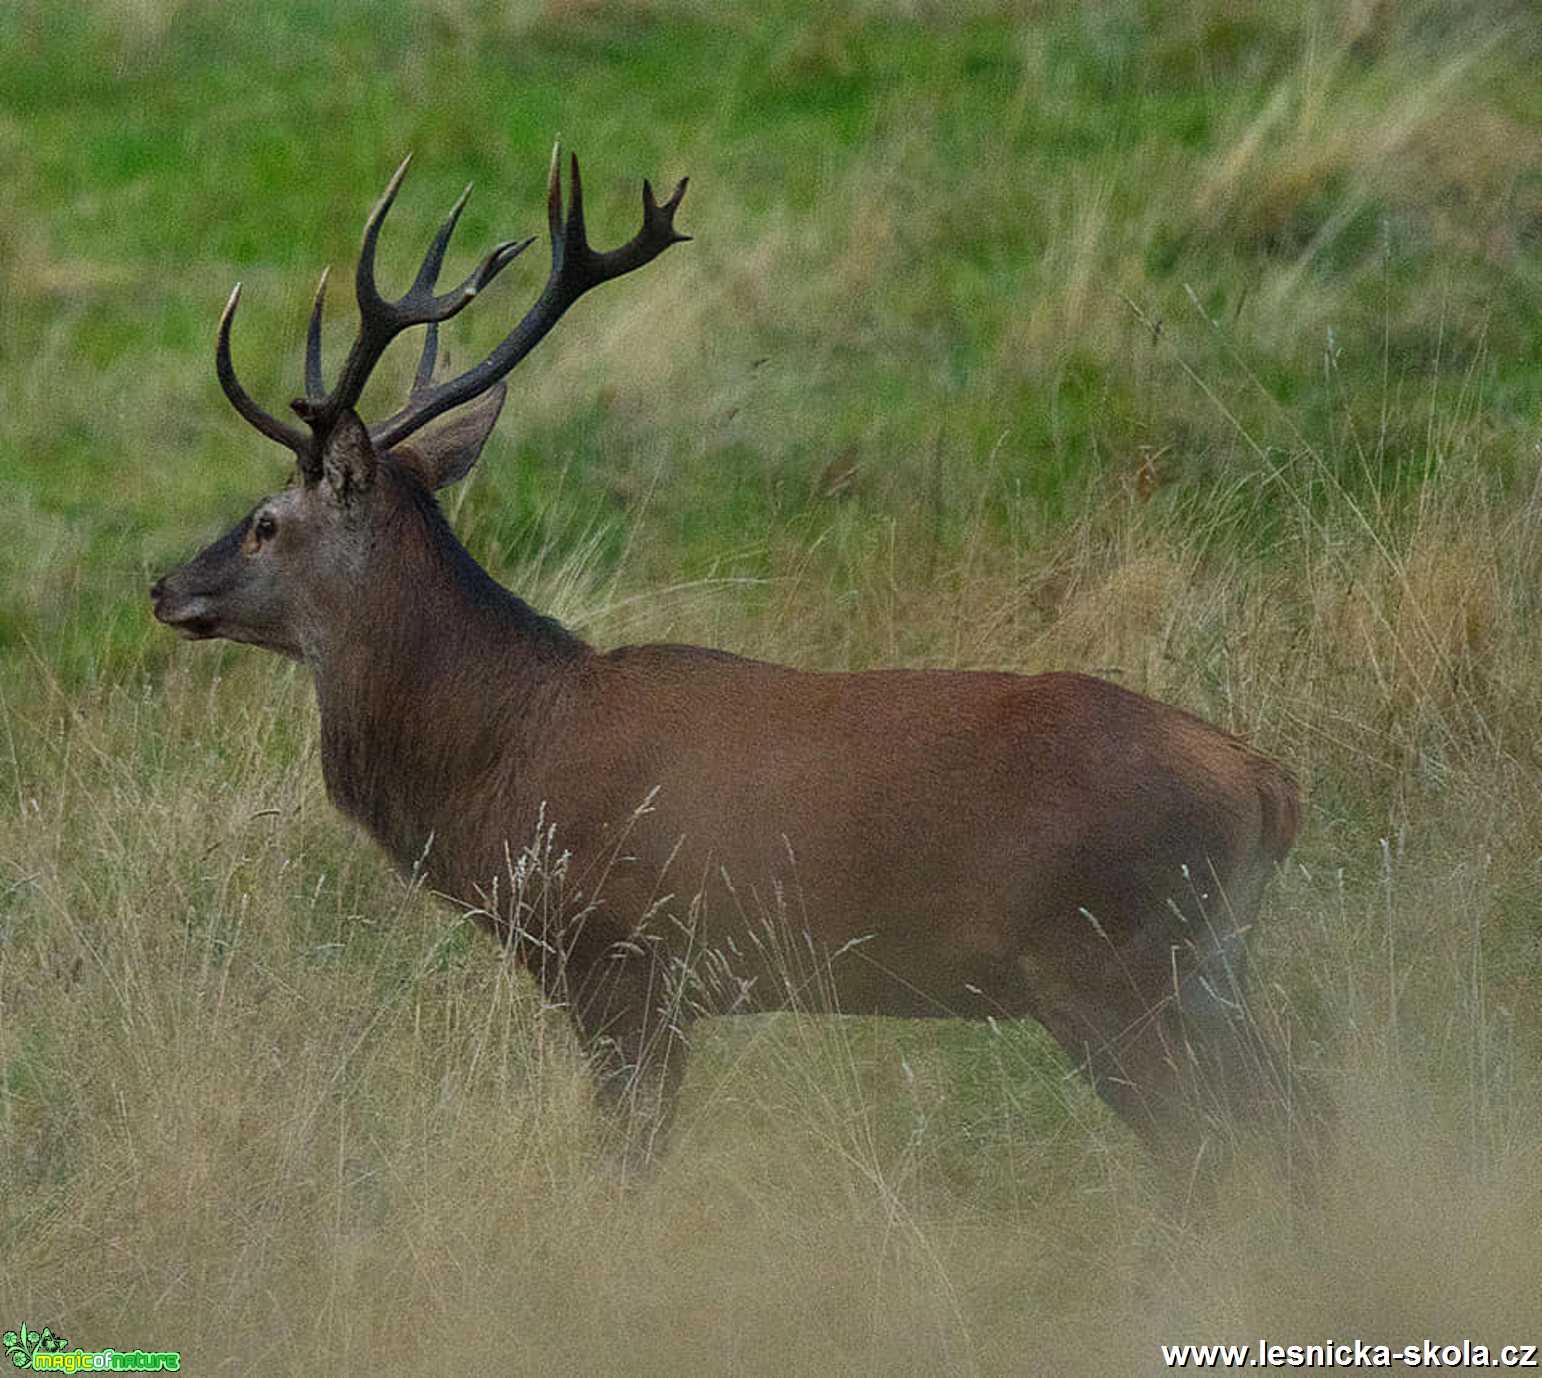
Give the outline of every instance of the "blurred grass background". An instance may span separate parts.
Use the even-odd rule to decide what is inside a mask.
[[[474,1345],[501,1372],[1095,1373],[1155,1371],[1157,1341],[1348,1336],[1536,1341],[1542,1199],[1538,752],[1542,223],[1542,25],[1530,3],[970,0],[300,4],[235,7],[185,0],[59,6],[16,0],[0,18],[0,1294],[6,1313],[97,1345],[182,1347],[190,1371],[451,1371]],[[398,884],[323,799],[305,678],[249,650],[179,644],[150,621],[145,586],[283,479],[282,457],[229,410],[210,366],[215,318],[233,280],[246,283],[234,350],[243,381],[274,411],[298,389],[304,318],[319,267],[351,268],[364,213],[405,151],[416,160],[382,243],[381,282],[403,281],[462,184],[477,181],[447,277],[493,240],[538,231],[549,148],[557,135],[584,159],[591,237],[605,247],[635,229],[638,181],[693,177],[680,222],[697,240],[579,306],[523,368],[481,466],[447,501],[466,544],[502,580],[600,643],[679,638],[826,669],[886,664],[1092,669],[1200,712],[1290,763],[1308,788],[1307,828],[1260,932],[1262,1005],[1341,1118],[1313,1201],[1245,1152],[1213,1207],[1175,1207],[1138,1153],[1035,1032],[771,1019],[701,1031],[678,1146],[654,1183],[619,1198],[595,1159],[584,1077],[564,1028],[448,912]],[[446,334],[455,361],[491,347],[539,288],[538,246]],[[412,361],[400,358],[365,401],[391,408]],[[354,324],[336,305],[326,341],[337,360]]]

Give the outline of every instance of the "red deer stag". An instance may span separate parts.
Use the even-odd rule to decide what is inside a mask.
[[[320,334],[325,275],[309,321],[299,428],[262,411],[236,379],[229,346],[239,284],[219,320],[215,368],[227,397],[249,424],[295,453],[296,479],[150,590],[156,618],[188,637],[250,642],[304,663],[315,676],[327,792],[406,870],[425,868],[435,888],[469,905],[569,1011],[595,1063],[602,1097],[628,1108],[633,1151],[661,1144],[684,1058],[678,1045],[694,1015],[784,1008],[799,997],[787,965],[801,960],[829,1008],[858,1015],[1037,1019],[1085,1070],[1104,1099],[1161,1155],[1192,1155],[1217,1104],[1247,1113],[1277,1102],[1278,1064],[1244,1008],[1242,935],[1298,827],[1297,789],[1285,770],[1193,715],[1083,674],[920,671],[809,672],[688,645],[640,645],[600,652],[496,583],[455,538],[433,494],[471,469],[502,407],[505,377],[585,291],[645,265],[685,237],[673,226],[686,181],[661,205],[644,182],[642,229],[620,249],[597,253],[587,241],[576,157],[566,212],[555,154],[547,194],[553,266],[539,299],[483,363],[436,382],[437,330],[533,241],[498,244],[458,288],[436,296],[435,285],[464,195],[433,240],[412,287],[396,302],[381,297],[373,275],[377,238],[408,164],[403,163],[367,220],[355,278],[360,327],[333,389],[324,389]],[[367,426],[354,410],[371,371],[395,335],[421,324],[427,334],[408,402],[391,417]],[[539,835],[565,858],[536,897],[528,844]],[[460,406],[459,416],[425,433],[425,424]]]

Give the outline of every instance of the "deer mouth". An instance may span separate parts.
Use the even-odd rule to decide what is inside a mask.
[[[215,618],[205,615],[191,615],[173,616],[163,613],[159,608],[154,612],[158,620],[188,640],[212,639],[218,636]]]
[[[215,618],[208,609],[206,599],[198,594],[180,598],[166,590],[163,581],[158,581],[150,591],[153,614],[158,621],[190,640],[211,639],[218,635]]]
[[[197,618],[187,621],[166,623],[187,640],[212,639],[217,635],[213,620],[208,618]]]

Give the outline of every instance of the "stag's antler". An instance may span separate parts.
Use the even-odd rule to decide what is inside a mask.
[[[657,204],[650,181],[643,181],[643,225],[628,243],[609,252],[597,252],[588,244],[584,220],[580,171],[576,155],[571,156],[571,196],[566,218],[563,213],[559,149],[554,146],[548,182],[548,213],[553,262],[543,293],[519,323],[482,363],[436,386],[427,386],[433,360],[419,367],[419,383],[405,408],[369,431],[377,448],[391,448],[438,415],[483,393],[511,371],[533,349],[574,301],[591,288],[646,265],[671,245],[691,238],[674,229],[673,217],[685,193],[689,179],[682,178],[666,202]],[[424,345],[427,357],[432,339]]]
[[[439,415],[490,390],[530,352],[574,301],[593,287],[645,265],[671,245],[690,238],[674,229],[673,218],[689,181],[682,178],[667,202],[657,204],[650,182],[643,182],[643,226],[627,244],[606,253],[593,250],[586,239],[578,159],[571,158],[571,195],[567,215],[563,214],[558,149],[554,147],[548,186],[548,208],[553,264],[543,292],[523,318],[483,362],[437,385],[432,382],[439,324],[458,313],[534,240],[508,241],[495,246],[457,289],[435,296],[434,289],[448,243],[472,188],[468,186],[437,233],[409,290],[395,302],[381,297],[374,280],[375,251],[381,225],[396,196],[411,159],[403,160],[367,221],[355,277],[360,327],[334,388],[324,392],[320,335],[327,277],[325,271],[317,288],[307,334],[304,395],[290,404],[307,425],[309,434],[273,417],[255,403],[236,378],[230,355],[230,328],[241,291],[238,283],[220,319],[215,365],[223,390],[238,412],[261,433],[292,449],[307,481],[319,479],[321,450],[339,418],[356,405],[370,374],[393,339],[411,326],[426,325],[426,338],[407,405],[369,432],[377,450],[390,449]]]

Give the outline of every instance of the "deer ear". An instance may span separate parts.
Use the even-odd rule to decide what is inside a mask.
[[[430,431],[420,434],[391,453],[398,462],[413,471],[428,490],[433,491],[463,478],[472,468],[499,416],[506,394],[506,384],[500,382],[476,400],[456,410],[447,421]]]
[[[359,417],[350,409],[344,412],[334,427],[323,448],[322,459],[323,478],[335,498],[345,505],[371,488],[375,477],[376,455],[367,431]]]

